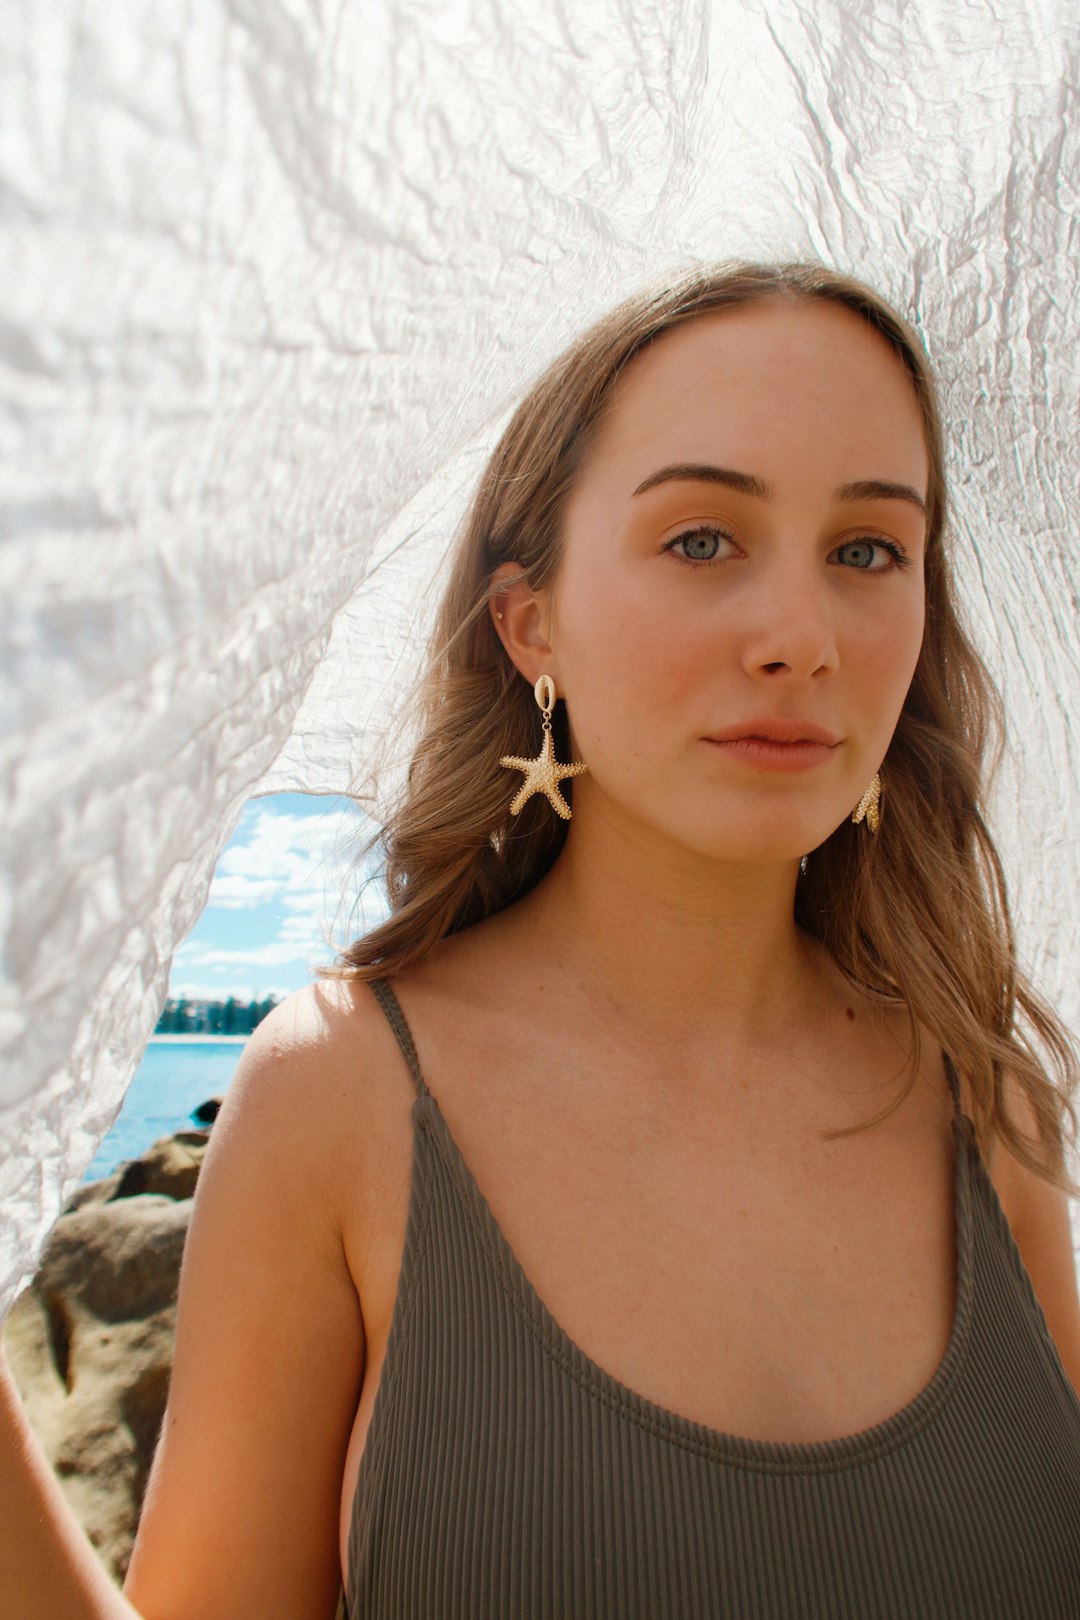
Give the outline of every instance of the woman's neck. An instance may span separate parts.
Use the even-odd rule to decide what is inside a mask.
[[[632,830],[591,825],[588,838],[576,840],[572,829],[560,857],[545,878],[511,911],[532,958],[557,966],[561,994],[582,998],[646,1040],[670,1038],[673,1030],[721,1035],[728,1049],[760,1043],[762,1031],[802,1014],[821,977],[821,948],[795,925],[792,904],[798,865],[792,860],[758,865],[713,861]]]

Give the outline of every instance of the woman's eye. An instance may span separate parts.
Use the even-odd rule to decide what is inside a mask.
[[[862,572],[886,572],[911,566],[911,559],[896,542],[868,534],[843,543],[830,554],[844,566]],[[733,536],[725,530],[707,525],[699,525],[674,537],[665,547],[678,561],[692,567],[700,567],[728,560],[732,556]]]
[[[731,535],[722,530],[705,526],[700,526],[684,532],[666,544],[665,549],[671,552],[679,561],[694,565],[702,565],[718,560],[723,544],[732,540]]]
[[[894,542],[875,537],[866,536],[847,542],[836,548],[834,555],[839,557],[844,565],[863,571],[871,572],[888,571],[895,567],[908,567],[910,560],[904,551]],[[886,555],[890,560],[874,561],[877,553]]]

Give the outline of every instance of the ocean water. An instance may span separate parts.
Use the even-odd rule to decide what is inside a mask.
[[[151,1039],[117,1118],[83,1177],[83,1183],[109,1175],[120,1162],[140,1156],[157,1138],[185,1129],[200,1128],[191,1116],[194,1109],[211,1097],[225,1095],[245,1043],[191,1037],[178,1041]]]

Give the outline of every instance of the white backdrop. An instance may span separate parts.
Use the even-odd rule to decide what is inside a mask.
[[[0,1309],[29,1275],[50,1226],[115,1115],[163,999],[171,954],[200,912],[216,857],[249,794],[288,788],[341,792],[371,759],[388,707],[413,672],[448,538],[484,452],[530,377],[582,326],[641,281],[697,257],[816,255],[870,278],[917,320],[944,381],[960,568],[977,635],[1005,690],[1015,741],[995,805],[1028,963],[1074,1026],[1078,1021],[1077,854],[1077,418],[1080,312],[1077,87],[1080,45],[1073,0],[597,0],[202,0],[37,0],[9,11],[0,40],[0,644],[3,650]]]

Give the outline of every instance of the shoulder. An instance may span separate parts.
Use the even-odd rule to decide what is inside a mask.
[[[1020,1162],[1004,1141],[997,1137],[984,1157],[985,1166],[1060,1357],[1073,1386],[1080,1395],[1080,1296],[1077,1284],[1077,1263],[1068,1195]],[[1026,1093],[1013,1076],[1005,1076],[1005,1108],[1021,1134],[1035,1144],[1041,1139],[1037,1119]],[[920,1023],[921,1048],[925,1053],[925,1075],[951,1111],[952,1104],[945,1079],[938,1081],[938,1070],[944,1070],[940,1047],[928,1029]],[[974,1114],[972,1091],[966,1074],[958,1072],[960,1107],[970,1119]],[[906,1044],[906,1035],[897,1011],[895,1027],[896,1038]]]
[[[1077,1265],[1068,1196],[1023,1164],[1000,1138],[993,1145],[986,1167],[1063,1363],[1075,1389],[1080,1393],[1080,1299],[1077,1284]],[[1039,1139],[1039,1128],[1032,1105],[1018,1083],[1006,1076],[1006,1109],[1020,1132],[1035,1144]]]
[[[996,1135],[985,1154],[986,1168],[1015,1235],[1024,1232],[1031,1223],[1038,1221],[1050,1203],[1058,1203],[1067,1209],[1068,1197],[1053,1187],[1020,1159],[1002,1137]],[[1003,1101],[1006,1112],[1020,1134],[1036,1149],[1043,1137],[1034,1108],[1027,1094],[1013,1074],[1005,1073],[1003,1080]],[[961,1105],[970,1116],[973,1112],[973,1100],[967,1076],[961,1076]]]
[[[308,1095],[324,1095],[337,1089],[346,1076],[357,1080],[381,1069],[388,1054],[398,1049],[387,1019],[370,986],[360,980],[319,980],[284,998],[259,1024],[246,1044],[235,1077],[239,1093],[250,1104],[256,1097],[267,1102],[299,1103]]]
[[[381,1012],[368,986],[356,980],[316,980],[286,997],[256,1026],[244,1049],[244,1059],[274,1066],[286,1062],[293,1071],[299,1066],[332,1062],[342,1049],[357,1041],[363,1041],[366,1033],[377,1027]]]
[[[291,1166],[291,1178],[306,1184],[339,1230],[346,1216],[338,1201],[354,1198],[364,1179],[358,1172],[374,1144],[373,1162],[377,1163],[382,1117],[395,1101],[410,1102],[407,1074],[402,1082],[403,1061],[385,1016],[368,985],[356,981],[321,980],[288,996],[259,1024],[245,1045],[210,1138],[222,1157],[231,1138],[242,1134],[250,1149],[277,1164]]]

